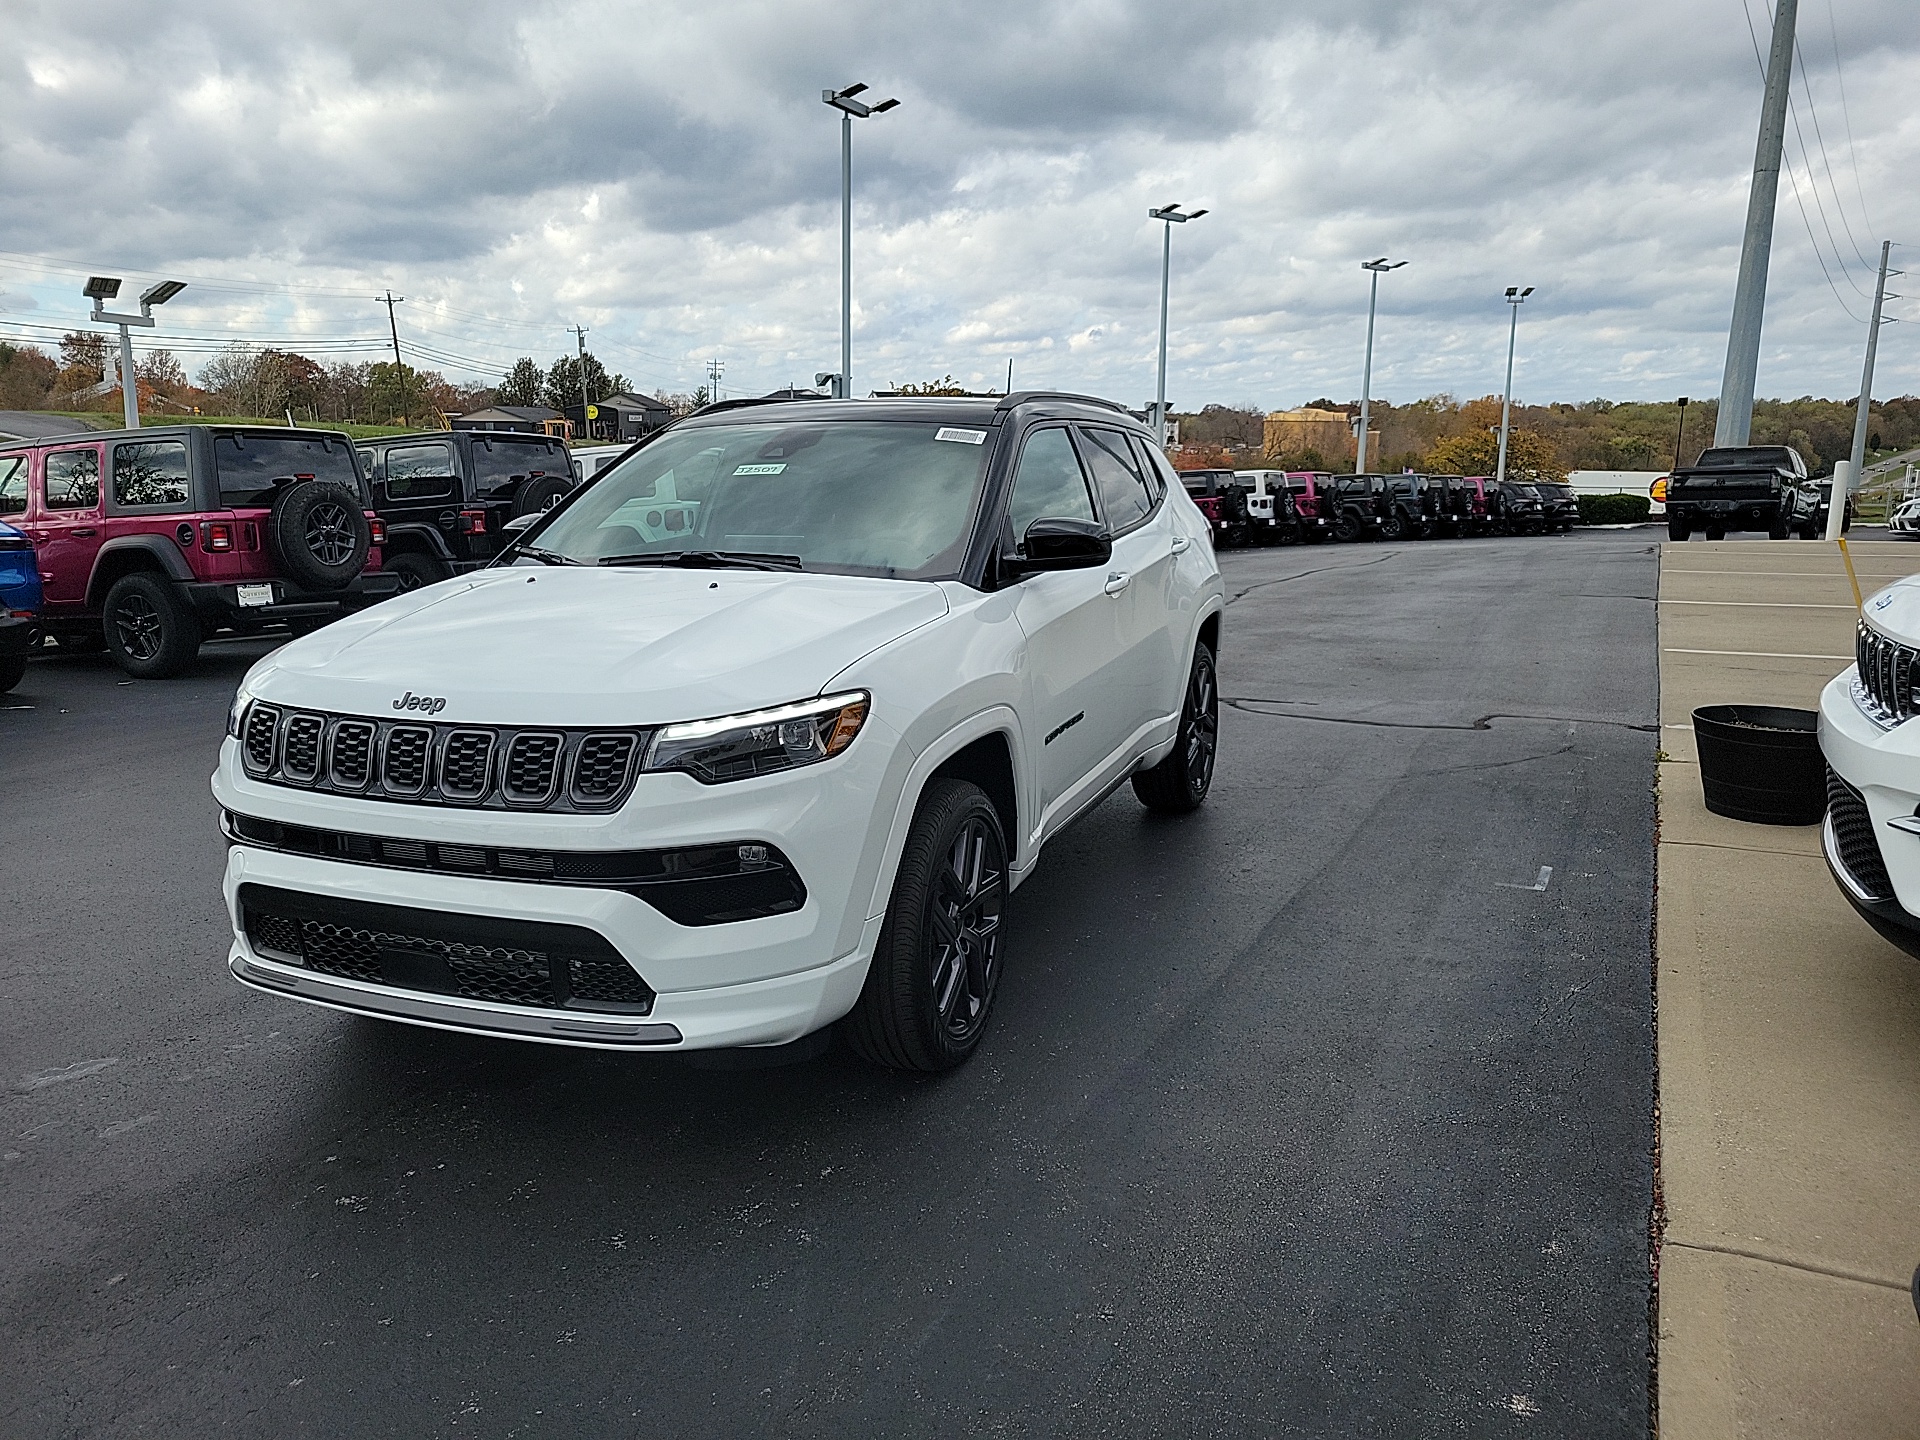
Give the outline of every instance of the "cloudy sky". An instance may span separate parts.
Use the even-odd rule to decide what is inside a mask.
[[[1636,0],[973,0],[966,5],[864,1],[682,4],[387,0],[0,0],[7,43],[0,55],[0,338],[46,340],[83,317],[82,273],[188,277],[159,334],[192,365],[225,339],[295,345],[322,360],[359,356],[386,339],[386,310],[371,298],[391,286],[409,359],[459,377],[494,378],[520,353],[550,361],[584,324],[590,348],[645,389],[690,390],[717,357],[728,394],[803,382],[838,363],[839,131],[819,92],[861,79],[902,106],[855,126],[855,380],[859,389],[950,374],[975,384],[1067,388],[1139,403],[1152,396],[1161,237],[1148,206],[1177,200],[1213,213],[1175,232],[1170,400],[1279,406],[1359,395],[1369,256],[1409,260],[1383,282],[1373,392],[1393,401],[1500,389],[1509,283],[1537,286],[1522,316],[1516,392],[1530,402],[1716,393],[1758,123],[1767,0]],[[1913,0],[1802,0],[1788,180],[1782,180],[1759,394],[1854,395],[1880,239],[1920,241],[1920,26]],[[1896,325],[1883,338],[1877,394],[1920,391],[1920,334]]]

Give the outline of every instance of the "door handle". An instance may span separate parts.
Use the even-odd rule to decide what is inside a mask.
[[[78,538],[91,537],[97,534],[96,528],[79,528],[70,532],[74,537]]]
[[[1171,545],[1172,553],[1178,554],[1188,550],[1190,543],[1189,537],[1177,533],[1172,539]]]
[[[1122,572],[1111,572],[1107,577],[1104,588],[1106,594],[1110,596],[1118,595],[1130,584],[1130,574]]]

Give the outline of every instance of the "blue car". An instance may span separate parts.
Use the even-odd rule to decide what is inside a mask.
[[[42,603],[41,584],[33,545],[27,537],[11,525],[0,523],[0,694],[12,690],[24,676],[30,649],[38,637],[38,617]]]

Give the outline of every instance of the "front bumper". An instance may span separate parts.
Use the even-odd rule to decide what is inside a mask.
[[[296,619],[337,615],[365,608],[400,593],[400,577],[393,572],[364,572],[339,591],[307,591],[282,578],[255,582],[190,582],[181,587],[197,613],[216,627],[248,627]],[[242,604],[240,590],[251,590],[259,585],[271,585],[272,599],[268,604]]]
[[[1818,729],[1820,747],[1837,784],[1830,784],[1830,803],[1822,829],[1822,850],[1838,887],[1866,922],[1886,939],[1913,955],[1920,956],[1920,719],[1886,727],[1863,712],[1852,695],[1856,672],[1851,666],[1827,685],[1821,694]]]

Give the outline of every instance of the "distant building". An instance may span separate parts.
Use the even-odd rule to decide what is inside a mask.
[[[1313,450],[1333,460],[1351,461],[1356,453],[1356,437],[1352,422],[1344,411],[1308,407],[1295,410],[1268,413],[1264,423],[1264,452],[1270,456]],[[1378,454],[1378,433],[1370,430],[1368,446],[1370,457]]]
[[[571,428],[566,417],[559,411],[544,407],[494,406],[450,418],[450,428],[458,430],[501,431],[556,435],[565,435]]]
[[[664,427],[675,417],[667,402],[650,397],[621,393],[595,400],[583,407],[577,403],[566,408],[565,414],[581,440],[614,442],[635,440]]]

